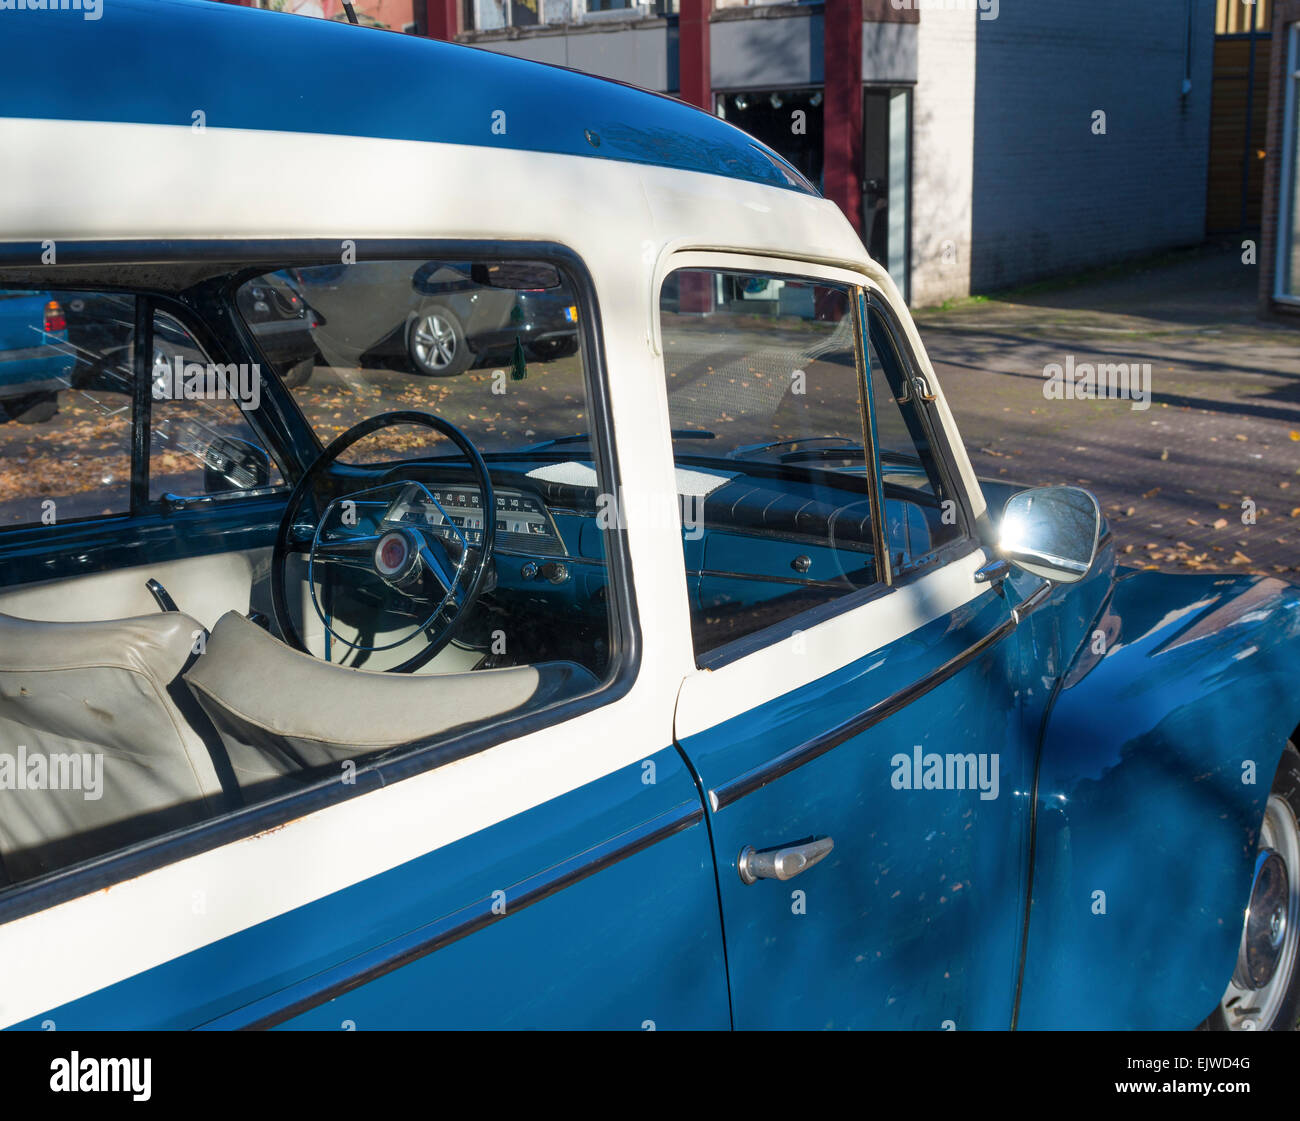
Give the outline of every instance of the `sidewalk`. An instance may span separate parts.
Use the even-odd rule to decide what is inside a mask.
[[[1124,563],[1177,571],[1259,572],[1300,581],[1300,329],[1259,321],[1254,314],[1258,268],[1241,264],[1240,250],[1205,249],[1176,255],[1138,268],[1091,276],[1072,286],[1042,286],[918,313],[915,318],[979,475],[1036,485],[1076,484],[1096,493],[1115,531]],[[1127,400],[1049,400],[1044,396],[1045,366],[1074,362],[1151,363],[1151,407],[1143,412]],[[1251,510],[1254,503],[1254,524],[1242,523]]]

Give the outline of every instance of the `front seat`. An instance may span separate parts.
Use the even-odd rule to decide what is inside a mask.
[[[226,805],[217,768],[222,765],[219,740],[200,734],[205,719],[178,679],[193,658],[195,638],[204,628],[188,615],[172,612],[119,620],[87,622],[44,622],[0,614],[0,870],[15,883],[77,861],[100,855],[220,812]]]
[[[330,773],[339,775],[343,762],[485,721],[528,710],[596,689],[599,681],[585,668],[567,661],[447,674],[402,675],[338,666],[293,649],[233,610],[219,619],[200,658],[183,676],[221,736],[242,794],[247,800],[294,788]]]

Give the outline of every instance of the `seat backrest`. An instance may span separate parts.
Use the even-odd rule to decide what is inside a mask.
[[[185,614],[170,612],[119,620],[75,623],[34,621],[0,614],[0,865],[8,879],[18,882],[211,815],[223,808],[222,789],[209,747],[186,715],[193,704],[178,677],[192,660],[200,624]]]
[[[294,650],[246,618],[230,611],[216,623],[204,652],[184,678],[220,734],[244,797],[263,797],[316,780],[346,762],[414,741],[425,741],[458,728],[529,710],[598,688],[598,680],[581,665],[561,661],[469,672],[423,675],[392,674],[335,665]]]

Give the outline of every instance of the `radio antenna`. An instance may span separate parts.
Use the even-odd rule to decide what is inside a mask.
[[[358,25],[358,19],[352,3],[348,0],[342,0],[343,6],[350,23],[354,25]]]

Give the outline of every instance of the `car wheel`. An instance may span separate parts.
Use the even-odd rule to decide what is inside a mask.
[[[314,370],[316,362],[314,357],[302,360],[290,367],[281,379],[286,388],[294,389],[305,385],[309,380]]]
[[[9,401],[5,407],[10,419],[22,424],[35,424],[44,423],[52,419],[58,413],[57,396],[56,392],[34,394]]]
[[[461,321],[448,309],[440,304],[422,309],[412,320],[408,327],[407,346],[409,359],[415,371],[428,376],[454,376],[470,367],[472,356]]]
[[[1300,942],[1300,755],[1295,744],[1287,744],[1270,792],[1260,835],[1251,895],[1245,918],[1236,968],[1223,998],[1204,1026],[1211,1030],[1295,1030],[1300,1003],[1300,969],[1296,969]]]

